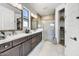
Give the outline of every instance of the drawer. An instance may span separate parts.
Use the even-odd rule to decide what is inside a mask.
[[[32,45],[34,43],[36,43],[37,39],[35,36],[33,39],[32,37],[32,43],[31,41]]]
[[[28,40],[32,38],[32,35],[31,35],[27,37]]]
[[[0,44],[0,53],[12,47],[12,42],[6,42],[8,43]]]
[[[6,51],[0,54],[0,56],[19,56],[19,54],[20,50],[19,52],[20,45],[17,46]]]
[[[37,34],[33,34],[31,37],[33,38],[37,36]]]
[[[32,50],[37,44],[37,43],[33,43],[32,46]]]
[[[15,46],[22,43],[28,39],[28,37],[23,37],[25,38],[21,38],[13,41],[13,46]]]

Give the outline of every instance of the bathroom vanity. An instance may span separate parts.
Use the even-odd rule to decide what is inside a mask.
[[[25,56],[29,54],[33,49],[42,39],[42,31],[33,31],[35,32],[27,33],[29,34],[23,33],[12,36],[9,37],[3,40],[0,40],[0,56]]]
[[[0,37],[1,41],[0,39],[0,56],[25,56],[29,54],[33,49],[42,39],[42,30],[34,30],[31,32],[27,33],[23,33],[23,31],[25,28],[26,26],[27,28],[31,25],[27,26],[23,25],[25,21],[25,24],[27,21],[28,24],[25,25],[28,25],[29,23],[30,22],[29,19],[29,11],[27,11],[26,7],[24,10],[21,4],[19,4],[21,9],[19,9],[15,6],[13,5],[15,4],[9,4],[5,3],[7,4],[0,4],[0,8],[2,8],[0,10],[2,11],[3,9],[4,12],[0,12],[1,13],[0,16],[1,14],[0,19],[1,19],[0,22],[1,25],[0,28],[1,35],[3,32],[4,36],[1,36],[0,34],[1,39]],[[5,35],[4,32],[8,32],[9,31],[14,31],[11,33],[14,33],[16,31],[22,31],[22,33],[14,34],[10,35],[12,34],[8,35]],[[26,15],[27,13],[27,17]]]

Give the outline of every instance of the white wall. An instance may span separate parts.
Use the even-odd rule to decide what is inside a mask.
[[[54,15],[49,15],[47,16],[42,16],[41,19],[44,20],[48,20],[46,21],[50,20],[54,20]]]
[[[70,3],[66,5],[66,11],[65,16],[66,14],[65,27],[65,31],[66,29],[65,36],[65,45],[66,43],[65,55],[66,55],[70,56],[68,55],[72,56],[79,56],[79,19],[75,18],[78,16],[79,16],[79,3]],[[77,39],[77,41],[76,41],[72,39],[71,40],[71,36],[72,38],[76,37]]]

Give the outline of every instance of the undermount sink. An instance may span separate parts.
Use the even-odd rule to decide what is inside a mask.
[[[6,38],[0,38],[0,40],[4,40]]]
[[[6,38],[4,37],[6,36],[2,35],[0,36],[0,40],[2,40]]]

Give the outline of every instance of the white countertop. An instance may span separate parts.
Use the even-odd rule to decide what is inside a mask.
[[[39,29],[37,30],[33,30],[29,33],[21,33],[7,37],[6,39],[0,40],[0,44],[1,44],[15,40],[20,38],[23,37],[32,35],[43,31],[43,29]]]

